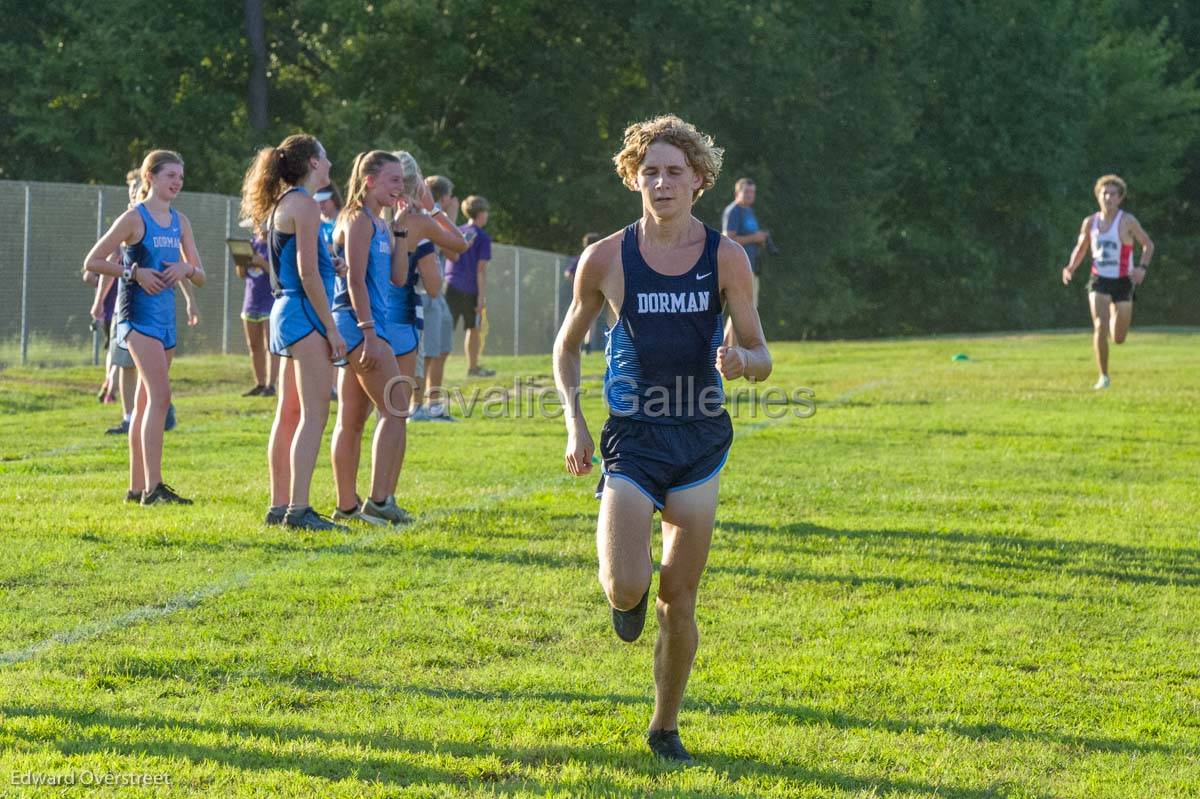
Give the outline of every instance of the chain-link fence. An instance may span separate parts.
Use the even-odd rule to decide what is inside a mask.
[[[0,285],[9,289],[0,294],[0,368],[10,364],[79,364],[101,358],[89,313],[95,289],[82,281],[81,265],[86,252],[127,206],[126,187],[0,181]],[[567,293],[563,274],[568,257],[544,251],[496,244],[487,277],[488,325],[485,354],[549,354],[559,322],[566,309]],[[237,225],[238,197],[185,192],[173,204],[189,218],[208,278],[204,287],[195,291],[200,321],[195,327],[187,327],[182,299],[177,304],[180,353],[247,353],[240,316],[245,286],[236,274],[224,240],[248,235]],[[456,351],[461,351],[463,335],[456,334]]]

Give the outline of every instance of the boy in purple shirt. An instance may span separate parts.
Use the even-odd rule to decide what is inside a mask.
[[[478,361],[482,344],[478,323],[486,305],[485,292],[486,268],[492,256],[490,238],[484,230],[489,217],[489,203],[481,196],[472,195],[462,202],[461,209],[470,222],[459,227],[470,246],[455,261],[447,260],[445,298],[450,309],[452,326],[456,327],[458,318],[462,317],[466,338],[465,343],[469,376],[493,376],[495,371],[479,366]]]

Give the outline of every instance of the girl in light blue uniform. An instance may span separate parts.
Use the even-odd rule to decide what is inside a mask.
[[[373,227],[365,273],[365,282],[376,335],[391,346],[389,338],[390,324],[389,292],[393,255],[393,236],[385,221],[364,209],[364,214],[368,216]],[[348,355],[364,342],[364,332],[358,327],[359,319],[350,300],[349,274],[335,278],[334,287],[333,317],[338,328],[346,342]],[[344,258],[344,240],[335,239],[335,245]]]
[[[283,233],[272,226],[269,230],[268,239],[272,267],[277,284],[276,299],[271,312],[271,353],[291,358],[289,347],[314,332],[327,339],[326,326],[303,285],[297,260],[297,243],[295,233]],[[332,257],[322,241],[318,241],[316,248],[318,272],[325,297],[335,296],[335,271]],[[286,191],[280,201],[289,194],[296,193],[307,196],[307,191],[302,187],[295,187]]]
[[[418,362],[423,310],[421,298],[416,289],[419,281],[429,297],[435,298],[442,292],[442,277],[436,260],[435,247],[456,255],[468,249],[466,240],[445,212],[436,204],[414,157],[409,152],[399,151],[394,154],[399,160],[403,174],[404,190],[403,210],[397,214],[394,223],[398,243],[404,241],[407,266],[405,274],[392,283],[390,299],[393,311],[392,344],[399,368],[406,381],[419,389]],[[419,395],[415,401],[414,420],[431,418],[421,410]]]
[[[171,396],[169,370],[176,342],[174,287],[188,281],[199,287],[206,280],[188,219],[170,206],[182,189],[184,168],[182,158],[172,151],[158,150],[148,153],[141,166],[140,202],[119,216],[107,233],[94,245],[85,260],[85,270],[122,279],[118,291],[116,337],[117,346],[130,351],[139,373],[138,388],[129,430],[130,460],[130,487],[125,499],[147,505],[163,503],[191,504],[163,482],[161,472],[163,433]],[[114,264],[106,257],[124,244],[126,249],[124,264]]]
[[[269,263],[278,300],[271,309],[271,351],[289,358],[280,365],[277,410],[268,445],[270,504],[264,523],[315,531],[344,530],[316,512],[309,503],[311,480],[329,412],[329,393],[334,363],[345,357],[345,343],[334,324],[329,301],[333,287],[334,267],[328,251],[319,238],[320,212],[311,194],[327,183],[331,164],[321,143],[309,134],[293,134],[277,146],[260,149],[243,183],[242,215],[268,231]]]
[[[120,281],[116,312],[117,316],[117,345],[128,350],[128,335],[133,330],[160,341],[164,350],[173,350],[176,345],[176,307],[174,291],[160,291],[151,295],[139,283]],[[170,224],[163,226],[158,224],[142,202],[134,206],[144,226],[144,234],[140,240],[127,248],[125,259],[128,264],[136,263],[139,269],[162,273],[168,263],[180,262],[182,231],[178,212],[173,208],[169,208]]]
[[[343,247],[349,273],[340,281],[334,312],[339,330],[343,330],[352,351],[339,377],[338,416],[331,447],[337,498],[336,520],[353,520],[376,524],[399,524],[412,520],[408,513],[396,504],[394,494],[405,445],[405,427],[412,384],[401,377],[389,340],[388,282],[404,281],[406,253],[392,244],[392,230],[381,218],[382,210],[400,201],[403,185],[398,158],[384,151],[361,153],[355,160],[334,239],[337,246]],[[379,419],[373,439],[371,489],[365,502],[357,494],[357,478],[364,424],[373,409]]]

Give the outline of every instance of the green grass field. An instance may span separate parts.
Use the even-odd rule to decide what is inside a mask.
[[[536,796],[1171,798],[1200,796],[1200,559],[1198,331],[1138,331],[1113,353],[1113,389],[1096,393],[1087,333],[850,343],[776,344],[774,385],[815,391],[816,416],[769,419],[742,406],[699,606],[701,646],[680,726],[700,766],[680,771],[652,761],[641,738],[651,710],[654,625],[632,646],[616,640],[595,575],[593,479],[574,480],[563,472],[561,420],[473,418],[455,425],[413,425],[398,496],[421,519],[409,528],[309,537],[259,525],[266,504],[265,447],[271,402],[238,396],[251,382],[240,358],[183,357],[174,368],[180,424],[167,438],[165,479],[198,504],[191,509],[126,507],[124,442],[100,433],[117,418],[93,399],[96,369],[9,369],[0,373],[0,696],[0,794],[235,797]],[[88,774],[167,775],[169,787],[32,787],[13,784],[31,774],[84,781]],[[489,360],[501,373],[484,384],[511,385],[516,374],[549,379],[548,357]],[[599,355],[585,359],[593,431],[601,424]],[[314,482],[315,505],[332,510],[332,482],[325,452]],[[462,359],[454,359],[448,378],[461,384]]]

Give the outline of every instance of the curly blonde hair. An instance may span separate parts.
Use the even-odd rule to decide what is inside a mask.
[[[689,165],[702,179],[700,188],[693,192],[693,201],[714,185],[722,167],[724,149],[716,146],[712,137],[697,130],[695,126],[674,115],[662,115],[649,120],[632,124],[625,129],[623,147],[613,158],[617,173],[628,188],[636,191],[638,171],[651,144],[660,141],[668,143],[680,149],[684,154]]]
[[[1127,187],[1125,181],[1116,174],[1108,174],[1101,177],[1096,181],[1093,191],[1094,195],[1098,197],[1105,186],[1111,184],[1117,188],[1122,198],[1127,194]]]

